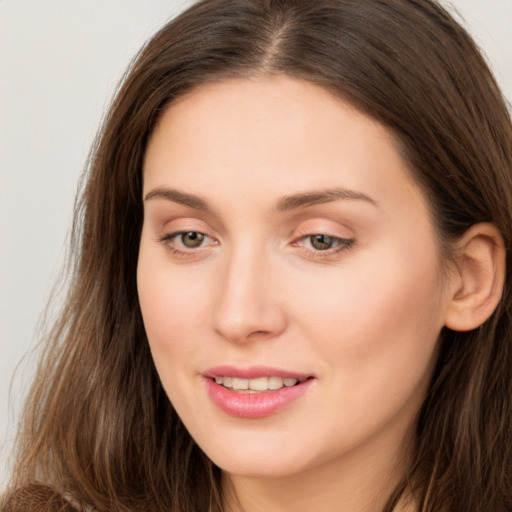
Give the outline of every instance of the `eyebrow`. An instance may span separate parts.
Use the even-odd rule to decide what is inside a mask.
[[[326,203],[341,200],[357,200],[364,201],[374,206],[379,207],[379,203],[364,193],[340,187],[336,188],[332,188],[306,192],[283,197],[278,201],[276,209],[281,212],[305,208],[318,204]],[[203,199],[198,196],[173,189],[165,187],[157,187],[147,193],[144,199],[146,201],[156,198],[164,199],[170,201],[201,211],[208,212],[212,212],[213,208]]]
[[[147,201],[156,198],[164,199],[198,210],[211,213],[212,209],[206,201],[195,195],[179,191],[178,190],[164,187],[157,187],[146,194],[144,200]]]
[[[332,188],[302,193],[284,197],[279,201],[277,207],[278,211],[286,211],[309,207],[318,204],[326,203],[341,200],[358,200],[367,202],[376,207],[379,207],[378,202],[364,193],[340,187]]]

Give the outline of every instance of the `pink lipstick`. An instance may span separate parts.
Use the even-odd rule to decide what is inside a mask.
[[[238,368],[230,366],[219,366],[208,370],[204,375],[209,397],[220,409],[231,416],[243,418],[262,418],[275,414],[295,401],[305,394],[315,380],[313,376],[285,370],[267,367]]]

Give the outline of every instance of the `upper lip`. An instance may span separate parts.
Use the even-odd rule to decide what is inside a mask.
[[[228,365],[222,365],[207,369],[203,374],[204,377],[209,378],[222,377],[226,376],[247,379],[253,379],[265,377],[270,377],[293,378],[301,380],[313,377],[313,375],[290,370],[266,366],[261,366],[239,367]]]

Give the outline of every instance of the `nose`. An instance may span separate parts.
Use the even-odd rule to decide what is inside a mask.
[[[278,297],[283,297],[283,290],[279,290],[279,280],[275,274],[277,269],[273,271],[270,263],[263,254],[245,250],[231,255],[219,277],[219,286],[213,316],[213,326],[216,332],[231,342],[237,343],[276,338],[286,329],[287,321],[284,305]]]

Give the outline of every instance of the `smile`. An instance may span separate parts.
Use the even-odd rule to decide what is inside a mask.
[[[214,381],[218,384],[228,389],[239,392],[254,393],[270,391],[282,389],[284,387],[292,387],[304,382],[307,378],[299,379],[290,377],[284,378],[277,376],[253,378],[250,379],[225,376],[216,376]]]
[[[250,419],[265,418],[276,414],[295,403],[311,389],[317,378],[311,375],[265,367],[254,367],[242,369],[229,366],[224,366],[211,369],[203,374],[208,396],[214,405],[229,416]]]

